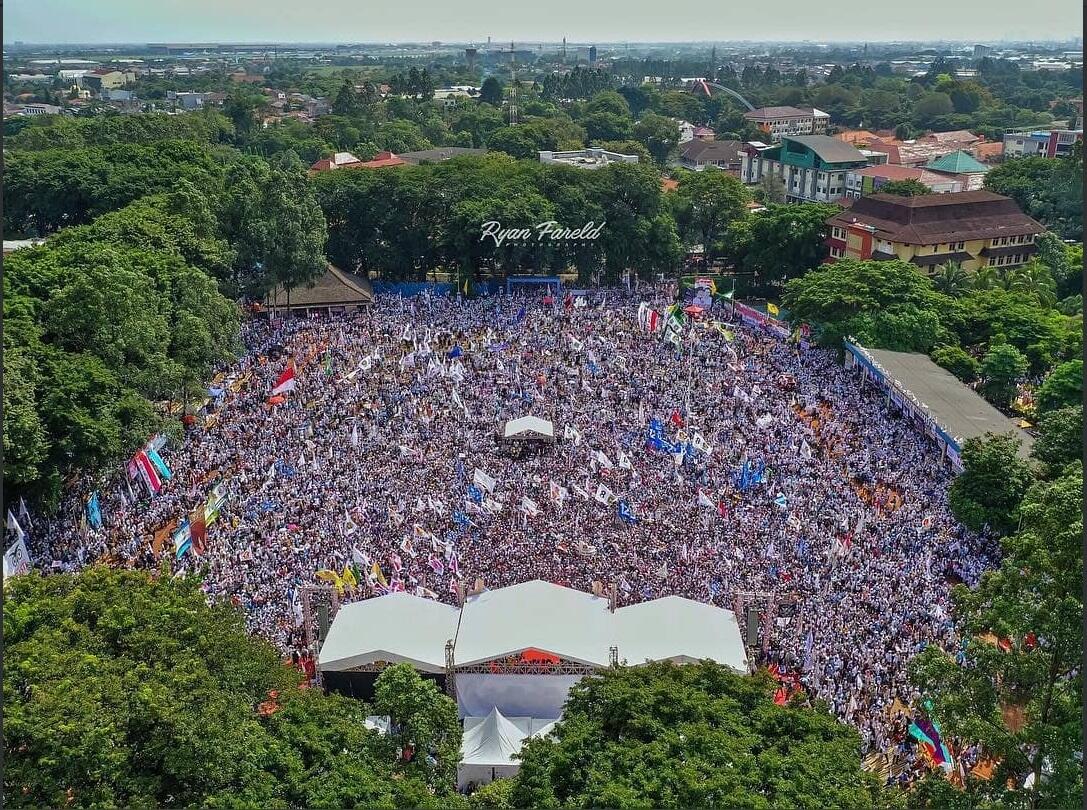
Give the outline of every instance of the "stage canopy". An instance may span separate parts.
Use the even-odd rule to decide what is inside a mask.
[[[525,416],[507,421],[504,428],[503,439],[540,439],[553,442],[555,438],[553,422],[534,416]]]
[[[456,636],[459,611],[457,607],[402,592],[398,592],[345,605],[338,612],[320,651],[318,663],[321,670],[342,671],[378,662],[408,662],[421,672],[445,673],[445,644]]]

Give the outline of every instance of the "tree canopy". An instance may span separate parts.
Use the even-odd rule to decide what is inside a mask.
[[[429,780],[415,768],[397,763],[396,740],[365,728],[366,705],[353,700],[300,688],[300,673],[282,664],[272,645],[247,635],[241,614],[230,606],[208,606],[198,581],[93,567],[77,575],[20,575],[5,582],[5,797],[10,806],[51,806],[420,807],[457,806],[451,783]],[[457,713],[447,697],[444,712]]]
[[[571,691],[561,721],[551,737],[529,740],[521,753],[522,765],[509,794],[514,807],[876,807],[888,803],[873,778],[859,767],[859,736],[822,709],[774,705],[769,676],[748,677],[709,662],[679,666],[667,663],[610,670],[582,680]]]

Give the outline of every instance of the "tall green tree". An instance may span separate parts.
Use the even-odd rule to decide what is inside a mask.
[[[984,357],[981,364],[982,392],[992,403],[1008,408],[1015,396],[1018,384],[1026,374],[1028,367],[1028,360],[1018,349],[1008,344],[1000,344],[990,348]]]
[[[986,526],[996,534],[1007,534],[1016,528],[1021,500],[1032,482],[1032,473],[1028,464],[1018,456],[1020,441],[1011,435],[988,435],[968,439],[962,448],[963,472],[953,482],[948,494],[950,508],[957,519],[971,530],[980,531]]]
[[[528,740],[522,751],[522,765],[510,794],[514,807],[873,807],[889,804],[872,777],[860,768],[859,739],[855,731],[835,721],[825,710],[773,704],[773,684],[766,675],[744,676],[709,662],[679,666],[667,663],[609,670],[581,681],[571,691],[560,724],[549,738]]]
[[[749,194],[740,181],[724,172],[705,171],[684,173],[680,180],[679,188],[675,193],[679,224],[703,243],[706,259],[711,261],[717,249],[717,243],[731,222],[744,218],[747,214],[746,206],[750,199]]]
[[[679,143],[679,130],[678,125],[674,120],[648,111],[635,124],[633,130],[633,137],[645,146],[658,164],[663,166]]]
[[[763,295],[779,295],[784,282],[798,277],[819,266],[828,255],[829,250],[825,242],[829,229],[825,221],[837,211],[836,207],[822,204],[798,205],[771,205],[766,210],[750,218],[750,248],[744,259],[743,270],[753,274],[753,288]]]
[[[394,741],[365,728],[366,705],[355,701],[299,688],[299,674],[284,666],[273,646],[246,634],[242,614],[230,606],[209,606],[197,580],[94,567],[76,575],[20,575],[5,581],[5,754],[4,793],[9,806],[250,806],[254,807],[449,806],[413,770],[397,765]],[[257,711],[263,703],[272,713]]]
[[[1051,469],[1061,469],[1067,465],[1083,458],[1084,445],[1083,440],[1084,412],[1082,404],[1076,404],[1056,409],[1043,414],[1038,423],[1038,435],[1032,449],[1032,456]]]
[[[1003,806],[1037,808],[1079,807],[1083,791],[1082,752],[1082,569],[1082,465],[1078,464],[1055,481],[1035,483],[1022,502],[1022,529],[1003,540],[1001,566],[983,576],[976,590],[958,586],[954,592],[957,623],[963,636],[963,665],[932,644],[911,665],[912,673],[945,733],[984,746],[985,754],[999,761],[993,779],[985,782],[968,777],[966,788],[972,806]],[[982,639],[988,633],[1006,641],[1005,648]],[[1029,778],[1034,787],[1024,788]]]
[[[1045,413],[1060,408],[1074,405],[1082,402],[1083,384],[1083,360],[1072,360],[1058,366],[1047,376],[1038,392],[1036,399],[1036,407],[1039,413]]]
[[[927,186],[918,180],[909,178],[902,180],[890,181],[879,187],[878,193],[910,197],[930,194],[933,191]]]

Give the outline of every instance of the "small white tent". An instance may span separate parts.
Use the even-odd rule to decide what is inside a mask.
[[[461,749],[462,757],[458,767],[458,788],[463,789],[470,783],[477,785],[487,784],[495,779],[516,776],[521,764],[512,757],[520,751],[524,741],[530,737],[547,734],[553,727],[556,721],[524,717],[506,718],[495,706],[487,717],[465,717]]]
[[[553,423],[535,416],[523,416],[506,422],[503,433],[505,439],[539,439],[554,441],[555,437]]]

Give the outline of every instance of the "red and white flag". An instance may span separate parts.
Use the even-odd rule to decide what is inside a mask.
[[[293,390],[296,382],[295,376],[295,371],[293,365],[288,365],[287,369],[281,374],[277,380],[275,385],[271,391],[272,395],[276,395]]]

